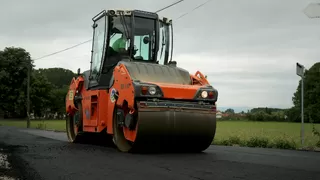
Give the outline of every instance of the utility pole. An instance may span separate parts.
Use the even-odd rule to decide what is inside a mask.
[[[301,145],[303,148],[304,144],[304,70],[305,70],[304,66],[298,63],[296,63],[296,74],[301,77]]]
[[[27,128],[30,128],[30,81],[31,67],[31,63],[27,65],[28,70],[27,77]]]

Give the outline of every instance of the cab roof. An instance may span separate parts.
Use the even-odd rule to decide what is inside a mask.
[[[161,21],[167,23],[171,23],[172,19],[166,18],[168,17],[160,16],[157,14],[158,13],[146,11],[133,9],[107,9],[106,11],[108,15],[120,15],[122,13],[124,14],[122,15],[129,16],[133,13],[135,14],[142,15],[152,16],[157,18]]]

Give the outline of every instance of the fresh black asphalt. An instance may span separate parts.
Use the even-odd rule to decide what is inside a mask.
[[[290,180],[294,179],[301,180],[315,180],[320,179],[320,153],[314,152],[252,148],[212,146],[203,153],[197,154],[127,154],[118,152],[116,149],[101,146],[82,144],[72,144],[67,141],[65,133],[52,132],[28,129],[22,129],[0,126],[0,162],[0,179],[5,176],[23,180],[74,180],[100,180],[104,179],[111,180],[187,180],[211,180],[234,179],[257,180]],[[10,168],[4,168],[5,161],[8,161]]]

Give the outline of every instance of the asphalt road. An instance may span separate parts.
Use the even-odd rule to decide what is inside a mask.
[[[93,180],[97,179],[120,180],[124,179],[137,180],[213,180],[230,179],[263,180],[272,180],[276,179],[283,180],[291,179],[308,180],[306,179],[315,180],[320,179],[320,153],[310,152],[269,149],[213,146],[203,153],[199,154],[150,154],[146,155],[128,154],[121,153],[112,148],[93,145],[72,144],[67,142],[65,133],[48,132],[44,131],[12,128],[0,126],[0,179],[5,176],[12,177],[12,180],[18,179],[31,180],[58,180],[62,179],[67,180],[75,179],[80,180]]]

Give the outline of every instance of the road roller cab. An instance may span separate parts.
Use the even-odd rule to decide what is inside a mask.
[[[116,10],[108,10],[100,13],[93,18],[93,38],[91,64],[90,70],[80,73],[78,77],[72,79],[66,99],[66,110],[68,117],[66,124],[68,137],[71,142],[80,142],[80,139],[90,133],[106,135],[104,141],[111,141],[121,152],[139,152],[151,150],[204,151],[214,139],[216,127],[216,103],[218,96],[217,90],[211,86],[202,73],[198,71],[193,75],[186,70],[178,67],[176,62],[172,61],[173,45],[172,21],[165,18],[158,18],[159,14],[137,10],[128,11]]]

